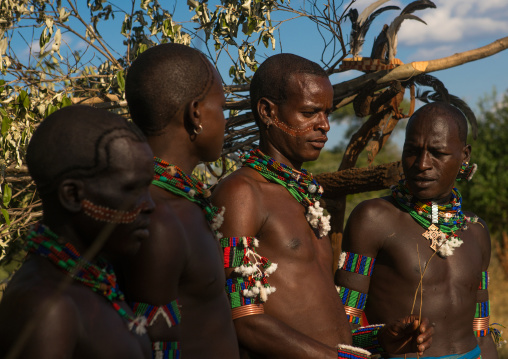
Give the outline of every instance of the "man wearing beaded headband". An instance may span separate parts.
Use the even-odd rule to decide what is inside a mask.
[[[225,221],[221,229],[226,238],[221,239],[228,276],[227,286],[240,345],[255,357],[278,358],[369,358],[369,351],[351,347],[353,340],[343,307],[333,281],[331,244],[327,236],[329,229],[329,217],[324,215],[319,201],[323,190],[310,173],[301,168],[303,162],[316,160],[326,141],[329,128],[328,115],[332,111],[333,89],[325,71],[317,64],[292,54],[279,54],[267,59],[255,73],[250,86],[252,110],[260,130],[260,146],[243,157],[244,166],[223,180],[214,191],[213,202],[226,207]],[[395,339],[399,339],[398,346],[407,339],[406,345],[401,351],[417,348],[416,337],[420,340],[421,351],[428,347],[432,328],[421,335],[417,323],[408,319],[389,326],[391,330],[371,328],[357,334],[355,344],[359,344],[360,338],[368,339],[363,346],[379,348],[377,333],[388,349],[395,350]],[[420,329],[425,332],[425,323]]]
[[[364,201],[352,212],[345,230],[341,260],[336,276],[337,284],[343,286],[341,293],[345,302],[350,307],[349,316],[351,322],[359,322],[364,307],[368,322],[388,321],[402,314],[420,313],[436,324],[432,348],[425,353],[424,357],[480,358],[491,358],[497,358],[496,349],[489,331],[488,316],[487,270],[490,259],[490,238],[485,223],[473,214],[462,211],[462,197],[453,184],[457,176],[463,177],[464,168],[470,159],[471,146],[467,144],[467,122],[461,111],[448,104],[435,102],[422,107],[409,119],[402,156],[405,180],[392,188],[393,196]]]
[[[126,96],[132,118],[145,134],[154,153],[155,176],[151,190],[156,206],[151,220],[149,241],[144,242],[139,253],[125,268],[126,294],[133,304],[136,313],[143,314],[148,318],[148,332],[153,342],[154,358],[217,358],[235,358],[239,356],[238,347],[224,286],[225,282],[221,252],[216,238],[224,210],[210,205],[210,190],[191,173],[199,162],[215,161],[221,154],[225,125],[223,110],[225,99],[220,76],[203,54],[192,48],[177,44],[162,44],[149,49],[138,56],[128,71],[126,82]]]
[[[42,201],[43,219],[29,233],[26,243],[27,257],[6,288],[0,306],[0,356],[11,358],[150,358],[149,340],[144,327],[144,318],[136,318],[126,303],[117,283],[112,266],[122,257],[135,254],[143,240],[148,238],[149,216],[154,206],[148,190],[153,171],[151,163],[152,153],[144,137],[135,126],[118,115],[86,106],[70,106],[57,111],[45,119],[35,131],[27,149],[27,165]]]

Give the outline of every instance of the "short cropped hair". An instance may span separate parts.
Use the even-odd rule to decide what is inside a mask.
[[[460,141],[465,144],[467,143],[468,127],[467,119],[462,111],[456,107],[448,103],[444,102],[432,102],[421,107],[411,116],[408,122],[406,129],[409,129],[410,125],[412,121],[416,116],[423,115],[427,116],[427,121],[430,121],[437,116],[441,116],[452,120],[456,124]]]
[[[110,145],[115,139],[127,138],[137,142],[145,142],[146,138],[136,126],[122,117],[114,113],[84,105],[75,105],[60,109],[44,119],[34,132],[27,149],[26,161],[29,172],[36,184],[38,190],[42,196],[54,191],[63,180],[70,178],[91,178],[107,171],[110,165]]]
[[[214,80],[212,65],[201,52],[184,45],[172,43],[168,43],[155,46],[140,54],[127,71],[126,86],[126,97],[133,122],[148,136],[159,135],[174,117],[177,112],[192,101],[204,98],[211,87]]]
[[[321,66],[316,63],[297,55],[286,53],[282,53],[270,57],[261,64],[253,76],[250,86],[250,90],[251,108],[255,119],[259,126],[259,115],[257,111],[257,105],[260,99],[264,97],[279,105],[287,100],[287,85],[290,79],[293,74],[308,74],[327,78],[328,76]]]

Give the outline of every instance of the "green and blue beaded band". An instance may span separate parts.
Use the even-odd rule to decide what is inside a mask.
[[[340,257],[339,264],[339,269],[349,272],[355,273],[367,276],[371,276],[372,274],[375,262],[375,258],[370,257],[354,253],[348,252],[342,252]]]
[[[379,331],[385,326],[383,325],[368,325],[370,326],[362,327],[352,331],[353,345],[369,351],[373,354],[377,354],[384,353],[383,349],[379,343],[378,336]]]
[[[488,271],[483,271],[481,275],[481,282],[479,287],[478,290],[484,290],[488,289]]]
[[[366,304],[367,294],[356,291],[345,287],[340,287],[339,294],[342,300],[342,303],[349,321],[354,324],[359,324],[360,322],[361,316]]]
[[[160,341],[160,342],[152,342],[153,358],[156,359],[181,359],[180,344],[179,342],[165,342]]]

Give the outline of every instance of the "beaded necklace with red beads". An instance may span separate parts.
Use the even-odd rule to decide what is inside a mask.
[[[297,170],[277,161],[261,152],[259,149],[254,149],[242,156],[243,166],[251,168],[255,170],[270,182],[279,184],[286,188],[295,199],[307,209],[306,218],[312,228],[318,229],[319,237],[326,236],[330,229],[330,216],[325,216],[319,202],[323,192],[323,188],[306,169]]]
[[[170,164],[160,158],[154,157],[155,162],[154,167],[155,175],[152,184],[164,189],[176,195],[181,196],[198,205],[202,209],[209,224],[217,239],[221,239],[222,235],[218,230],[223,222],[223,215],[225,211],[224,206],[220,209],[212,205],[209,199],[211,193],[205,184],[201,182],[194,176],[185,174],[178,166]]]
[[[141,335],[146,333],[146,318],[142,317],[133,318],[115,302],[115,300],[124,301],[125,298],[116,281],[116,276],[111,265],[107,261],[102,258],[98,257],[95,264],[84,259],[74,246],[69,243],[61,244],[58,241],[59,236],[53,232],[43,224],[39,223],[32,228],[27,237],[26,249],[28,253],[36,254],[47,259],[61,270],[65,272],[74,280],[88,287],[93,291],[105,297],[111,304],[118,314],[128,322],[129,331],[135,327],[135,333]]]
[[[424,203],[416,200],[410,192],[404,179],[399,184],[391,188],[393,197],[398,205],[412,216],[415,221],[427,230],[421,235],[431,242],[430,247],[442,257],[449,256],[453,254],[454,249],[461,246],[462,241],[456,233],[460,230],[467,230],[467,223],[474,223],[478,222],[478,216],[468,217],[462,211],[462,196],[455,186],[452,190],[450,203],[443,205],[439,205],[434,202],[428,202]]]

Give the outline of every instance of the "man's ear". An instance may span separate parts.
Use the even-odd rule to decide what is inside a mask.
[[[67,210],[74,213],[79,212],[82,208],[82,201],[84,198],[84,185],[83,181],[74,179],[66,179],[59,185],[58,190],[58,197],[61,205]]]
[[[184,116],[184,125],[188,133],[192,136],[199,134],[202,129],[202,112],[200,106],[200,102],[197,100],[192,100],[187,106],[186,112],[186,116]]]
[[[472,150],[471,145],[467,144],[464,147],[463,151],[463,155],[464,157],[463,162],[470,162],[471,152]]]
[[[275,120],[278,108],[276,104],[270,100],[264,97],[260,99],[259,100],[257,104],[257,110],[261,121],[267,128]]]

